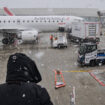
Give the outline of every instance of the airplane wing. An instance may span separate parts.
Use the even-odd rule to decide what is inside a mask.
[[[11,16],[16,16],[6,7],[3,8],[6,15]]]
[[[2,27],[0,27],[0,30],[30,30],[29,28],[26,28],[24,26],[19,27],[19,26],[9,26],[7,25],[7,26],[2,26]],[[32,29],[31,30],[32,30]]]
[[[5,28],[0,29],[0,33],[11,33],[10,35],[12,35],[12,33],[15,33],[17,34],[23,32],[27,32],[25,33],[29,32],[27,33],[32,32],[34,33],[35,31],[35,35],[37,32],[37,36],[39,32],[37,31],[39,30],[31,29],[21,28],[19,29],[18,27],[16,28],[12,29],[14,28],[10,28],[4,29]]]

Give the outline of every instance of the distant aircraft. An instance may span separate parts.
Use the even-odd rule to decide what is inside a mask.
[[[6,7],[3,8],[3,9],[6,15],[11,16],[16,16]]]
[[[0,16],[0,31],[3,35],[3,41],[2,39],[3,44],[7,44],[10,43],[15,42],[12,40],[12,42],[11,41],[11,39],[20,37],[23,38],[27,39],[31,39],[35,40],[38,35],[38,33],[45,32],[54,32],[61,31],[61,32],[70,30],[71,28],[71,23],[75,21],[83,21],[84,19],[79,17],[71,16],[16,16],[10,11],[9,10],[9,9],[5,7],[4,9],[6,13],[7,12],[9,16]],[[25,39],[21,39],[23,40]]]

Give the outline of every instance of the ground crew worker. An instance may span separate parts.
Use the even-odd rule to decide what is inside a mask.
[[[37,67],[33,60],[32,60],[24,54],[20,53],[18,53],[11,55],[9,58],[7,66],[7,70],[6,83],[2,84],[0,84],[0,105],[53,105],[51,101],[50,102],[50,97],[48,93],[45,88],[43,88],[40,86],[35,83],[37,83],[41,81],[42,79]]]
[[[51,47],[53,47],[53,35],[50,36]]]

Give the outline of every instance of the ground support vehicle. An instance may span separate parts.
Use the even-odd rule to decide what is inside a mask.
[[[88,42],[99,43],[100,39],[100,24],[97,22],[86,22],[82,21],[80,22],[72,22],[71,31],[70,30],[68,34],[68,38],[69,38],[71,42],[79,43],[80,44],[86,42]]]
[[[84,66],[85,65],[89,65],[93,66],[97,65],[101,66],[101,65],[105,64],[105,49],[98,50],[100,49],[97,48],[97,44],[93,43],[85,43],[81,45],[78,52],[78,60],[77,60],[79,65]]]
[[[60,33],[53,36],[53,38],[52,47],[55,48],[65,48],[63,47],[67,48],[67,43],[68,45],[66,33]]]

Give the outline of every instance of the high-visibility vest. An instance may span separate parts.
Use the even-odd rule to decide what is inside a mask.
[[[53,38],[52,34],[50,37],[50,40],[54,39]]]

